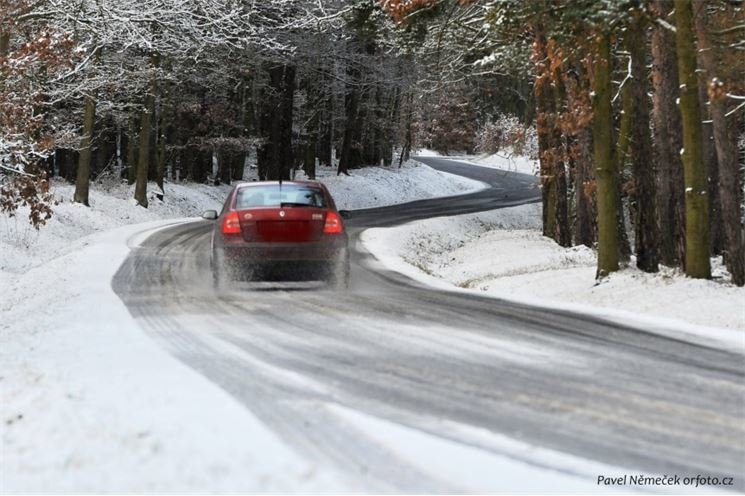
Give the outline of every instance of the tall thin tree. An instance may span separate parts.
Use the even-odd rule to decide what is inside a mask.
[[[693,27],[692,6],[689,0],[675,0],[676,34],[676,46],[680,87],[680,106],[683,125],[683,151],[682,156],[684,165],[686,226],[686,257],[685,270],[687,275],[696,278],[710,278],[711,274],[709,254],[709,208],[707,174],[702,152],[701,112],[699,103],[698,80],[696,69],[696,51]]]

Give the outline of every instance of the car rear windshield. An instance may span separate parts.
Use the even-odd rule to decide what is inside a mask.
[[[309,186],[291,185],[284,184],[280,186],[281,185],[267,185],[247,186],[239,189],[236,201],[236,209],[242,209],[260,207],[291,207],[295,206],[302,207],[309,207],[326,208],[326,203],[325,198],[321,189]]]

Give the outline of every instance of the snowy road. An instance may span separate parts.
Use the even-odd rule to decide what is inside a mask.
[[[735,476],[736,489],[745,490],[742,469],[745,463],[745,375],[743,355],[696,345],[585,316],[427,288],[383,268],[356,242],[350,291],[340,294],[294,285],[259,284],[215,294],[208,271],[209,223],[195,222],[160,231],[134,250],[114,278],[113,288],[147,332],[173,354],[236,397],[300,453],[346,478],[353,489],[378,492],[545,491],[587,492],[610,465],[621,473]],[[363,227],[394,225],[416,219],[491,209],[536,200],[540,195],[532,177],[435,158],[421,158],[429,166],[489,183],[493,188],[468,195],[355,212],[349,223],[354,241]],[[537,467],[545,476],[535,477]]]

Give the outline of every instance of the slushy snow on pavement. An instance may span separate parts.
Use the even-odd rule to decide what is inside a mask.
[[[727,283],[727,275],[719,260],[714,260],[714,281],[686,278],[679,270],[662,267],[658,274],[648,274],[630,266],[596,283],[596,251],[584,246],[563,248],[541,234],[541,204],[536,203],[479,213],[419,221],[392,228],[367,229],[361,236],[365,246],[386,266],[427,284],[452,290],[461,290],[536,305],[593,314],[655,332],[745,351],[745,289]]]

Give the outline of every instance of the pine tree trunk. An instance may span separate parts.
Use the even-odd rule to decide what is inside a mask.
[[[257,159],[259,178],[266,181],[271,177],[276,179],[278,175],[279,161],[280,121],[279,109],[281,105],[280,100],[282,81],[282,66],[277,64],[266,67],[269,75],[269,86],[262,89],[260,100],[261,109],[260,118],[260,129],[263,142],[258,150]]]
[[[147,184],[149,172],[150,156],[150,142],[152,123],[154,117],[155,107],[155,95],[157,91],[157,82],[156,75],[154,72],[151,78],[150,87],[145,100],[145,107],[141,114],[139,141],[139,155],[136,178],[135,192],[134,197],[139,205],[146,208],[148,207],[147,192]],[[157,54],[151,55],[151,64],[154,70],[159,64],[159,58]]]
[[[405,161],[409,160],[412,144],[413,107],[413,91],[411,91],[407,99],[407,110],[405,128],[405,139],[403,144],[399,161],[399,169]]]
[[[687,275],[696,278],[711,278],[709,252],[709,208],[707,173],[702,153],[701,113],[700,109],[696,68],[696,51],[692,26],[692,10],[690,0],[675,0],[676,32],[676,46],[680,87],[680,106],[683,125],[683,157],[685,188],[686,236],[686,256],[685,271]]]
[[[135,138],[139,133],[138,119],[139,115],[138,113],[132,112],[130,119],[129,131],[128,134],[127,157],[127,180],[129,185],[134,184],[136,180],[137,162],[137,145],[138,139]]]
[[[165,121],[165,112],[161,104],[158,114],[157,138],[156,173],[156,182],[160,190],[160,200],[163,201],[164,187],[165,168],[166,158],[166,144]]]
[[[334,111],[333,92],[327,87],[332,83],[328,82],[324,94],[323,113],[320,122],[320,135],[318,155],[319,159],[319,163],[324,164],[329,167],[333,166],[332,161],[332,149],[334,144],[333,127]]]
[[[292,135],[293,117],[293,101],[295,86],[295,78],[296,70],[294,66],[283,66],[281,103],[280,112],[281,114],[279,152],[279,165],[276,179],[289,180],[291,172],[294,167]]]
[[[646,65],[645,21],[638,17],[627,30],[627,49],[630,53],[632,78],[629,82],[631,85],[633,106],[635,110],[635,124],[631,133],[632,137],[631,157],[634,182],[635,222],[635,250],[637,267],[646,272],[658,272],[659,266],[656,219],[654,172],[653,168],[649,108],[649,86]]]
[[[719,190],[719,196],[721,203],[721,221],[724,237],[723,244],[726,265],[732,277],[732,282],[739,286],[745,285],[745,232],[740,214],[740,205],[742,205],[742,179],[738,157],[736,127],[733,122],[727,123],[727,101],[724,83],[718,77],[720,63],[717,48],[710,42],[706,19],[706,2],[696,0],[695,5],[696,28],[699,45],[699,56],[705,72],[709,100],[709,108],[718,165],[718,181],[715,185]]]
[[[89,206],[89,183],[91,164],[92,142],[92,137],[94,129],[96,102],[90,95],[86,95],[85,100],[85,105],[83,135],[81,141],[76,181],[76,188],[74,194],[74,202]]]
[[[140,206],[147,208],[148,204],[147,195],[147,182],[149,170],[150,140],[150,121],[152,117],[151,111],[152,105],[151,100],[153,99],[148,94],[145,101],[145,109],[141,112],[140,119],[140,127],[138,145],[138,157],[135,186],[135,191],[134,198]]]
[[[536,125],[538,141],[542,200],[542,232],[543,236],[554,238],[556,217],[555,212],[555,187],[553,175],[552,156],[551,156],[553,121],[551,114],[550,98],[548,92],[549,78],[550,74],[545,62],[546,56],[546,40],[542,33],[542,27],[536,25],[533,49],[535,80],[533,92],[535,96],[536,112]]]
[[[622,108],[616,147],[614,157],[616,161],[615,171],[617,190],[617,222],[619,245],[619,252],[620,260],[625,263],[630,260],[631,250],[626,227],[626,217],[625,213],[623,187],[626,174],[626,165],[631,137],[631,133],[634,117],[633,97],[631,84],[628,79],[621,90]]]
[[[348,171],[352,166],[354,152],[353,148],[356,136],[358,136],[358,121],[361,121],[358,117],[358,91],[354,86],[350,91],[348,98],[345,127],[344,132],[341,153],[337,170],[337,175],[342,174],[349,175]]]
[[[710,106],[711,116],[714,123],[714,135],[720,169],[719,174],[719,183],[725,239],[725,258],[726,266],[732,277],[732,282],[739,286],[745,285],[745,230],[740,213],[743,200],[742,164],[738,162],[738,156],[736,126],[732,122],[728,124],[726,115],[727,111],[726,97],[721,94],[711,100]]]
[[[580,130],[577,141],[578,153],[576,160],[576,176],[575,181],[576,215],[575,242],[593,248],[597,236],[595,220],[596,216],[594,205],[594,196],[589,186],[595,181],[592,169],[592,130],[588,125]]]
[[[242,181],[244,177],[245,167],[246,162],[249,156],[249,151],[245,151],[238,154],[239,155],[235,158],[235,162],[231,170],[232,174],[231,179],[235,181]]]
[[[563,157],[567,155],[565,142],[558,121],[566,97],[561,73],[554,73],[553,93],[554,121],[552,133],[552,147],[556,155],[553,165],[553,171],[555,195],[555,224],[554,239],[560,246],[567,247],[571,246],[571,231],[569,227],[569,215],[568,211],[566,165]]]
[[[621,112],[618,135],[617,137],[616,154],[617,166],[620,174],[625,170],[629,147],[631,142],[632,126],[635,120],[634,107],[633,83],[631,79],[627,79],[621,91]]]
[[[694,22],[698,48],[697,52],[698,70],[699,101],[702,112],[702,152],[708,176],[710,243],[710,256],[722,255],[724,243],[724,230],[719,189],[719,170],[717,154],[714,140],[712,120],[708,103],[707,86],[709,81],[717,71],[716,65],[712,66],[714,47],[709,43],[706,22],[706,8],[707,2],[695,0],[693,6]]]
[[[292,120],[295,68],[291,66],[274,64],[267,67],[270,81],[269,86],[263,90],[261,101],[260,129],[263,142],[258,150],[257,157],[258,170],[260,179],[267,180],[289,179],[293,165],[292,138]]]
[[[596,239],[594,199],[594,177],[592,173],[592,127],[584,122],[577,122],[578,126],[572,137],[569,149],[573,187],[572,208],[574,212],[570,218],[574,219],[572,236],[574,244],[581,244],[592,248]],[[585,105],[582,97],[590,92],[590,82],[587,78],[587,71],[577,63],[566,79],[567,106],[572,109],[581,108]]]
[[[616,174],[613,157],[612,142],[611,83],[611,69],[610,48],[608,36],[604,34],[597,34],[596,60],[593,65],[593,125],[594,161],[598,186],[597,191],[598,225],[598,265],[597,276],[602,277],[619,269],[619,257],[617,211],[618,190],[616,183]]]
[[[10,44],[10,33],[4,32],[0,32],[0,57],[6,57],[8,53]]]
[[[652,34],[652,79],[653,87],[654,157],[656,166],[657,220],[661,261],[668,266],[685,265],[685,225],[684,202],[683,167],[679,151],[682,147],[682,133],[679,110],[676,102],[678,91],[677,59],[675,51],[674,35],[661,25],[654,24]],[[671,11],[671,4],[666,0],[652,0],[651,6],[656,15],[666,20]]]

